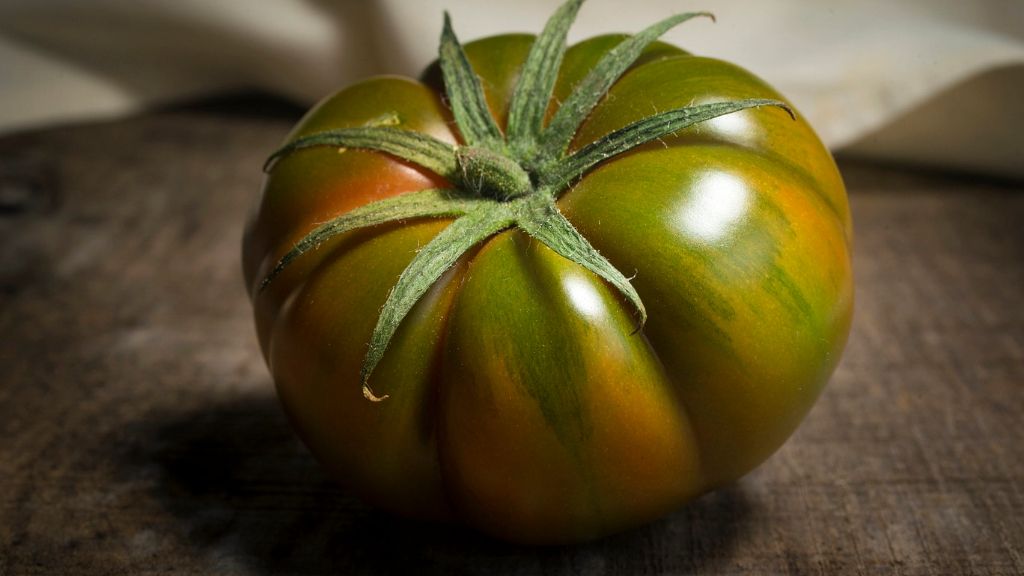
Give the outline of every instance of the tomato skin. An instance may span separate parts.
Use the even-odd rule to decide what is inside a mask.
[[[451,315],[441,385],[441,437],[452,439],[441,452],[442,466],[461,514],[473,523],[506,538],[544,542],[586,539],[647,520],[699,493],[702,487],[694,435],[686,412],[645,338],[632,335],[635,320],[610,288],[520,232],[511,232],[490,241],[470,262]]]
[[[311,452],[353,490],[377,506],[402,515],[462,521],[507,540],[535,543],[571,542],[594,538],[651,520],[754,468],[782,444],[810,409],[840,357],[849,328],[853,294],[849,247],[852,231],[845,190],[832,158],[802,118],[794,122],[777,110],[756,108],[706,122],[602,164],[562,196],[558,206],[583,235],[620,270],[630,275],[650,314],[643,332],[636,334],[632,309],[603,281],[518,231],[501,232],[464,256],[417,304],[403,321],[370,383],[375,393],[391,395],[385,402],[369,402],[360,394],[359,369],[379,310],[402,270],[447,221],[405,222],[346,233],[298,259],[261,294],[255,288],[280,257],[315,225],[379,198],[447,184],[434,174],[382,154],[353,150],[313,149],[282,159],[265,180],[263,197],[246,230],[243,257],[261,344],[286,411]],[[655,111],[713,100],[780,96],[763,82],[729,63],[690,55],[665,43],[654,43],[576,133],[575,148]],[[332,95],[308,114],[288,138],[388,119],[452,143],[460,140],[442,100],[436,67],[425,71],[423,83],[395,77],[370,79]],[[534,37],[511,34],[468,43],[465,50],[483,82],[489,107],[503,124],[512,87]],[[602,36],[576,44],[566,55],[553,99],[557,103],[622,36]]]

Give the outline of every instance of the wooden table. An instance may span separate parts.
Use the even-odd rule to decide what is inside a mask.
[[[374,512],[334,486],[288,429],[258,351],[240,275],[239,253],[242,223],[259,187],[261,162],[295,120],[297,110],[261,100],[246,99],[166,110],[122,121],[64,128],[0,138],[0,574],[368,574],[391,573],[481,574],[1024,574],[1024,185],[844,163],[856,224],[857,313],[846,357],[814,410],[789,443],[749,477],[643,529],[579,547],[536,549],[508,546],[460,529],[411,524]]]

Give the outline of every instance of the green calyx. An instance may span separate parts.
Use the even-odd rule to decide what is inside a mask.
[[[429,288],[469,249],[504,229],[516,228],[609,282],[635,308],[638,331],[648,317],[642,301],[626,277],[596,250],[557,209],[556,199],[593,167],[603,161],[641,145],[706,120],[748,108],[775,105],[794,115],[784,102],[767,99],[749,99],[698,105],[660,112],[615,131],[572,153],[567,152],[577,130],[608,90],[650,43],[675,25],[705,13],[687,13],[667,18],[628,38],[604,55],[545,125],[545,115],[566,49],[566,36],[583,0],[569,0],[554,13],[530,50],[511,99],[506,129],[503,134],[487,107],[481,85],[445,14],[439,58],[448,101],[464,143],[455,147],[425,134],[380,125],[324,131],[294,140],[271,155],[263,169],[270,171],[277,160],[311,147],[356,148],[384,152],[434,172],[451,182],[453,188],[418,191],[367,204],[318,226],[292,248],[263,280],[258,289],[261,293],[290,263],[327,240],[348,231],[394,221],[421,218],[454,218],[452,223],[420,250],[392,288],[378,318],[361,371],[364,396],[373,401],[385,399],[373,394],[367,383],[404,317]]]

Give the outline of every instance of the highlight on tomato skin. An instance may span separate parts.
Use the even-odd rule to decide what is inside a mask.
[[[316,458],[353,493],[380,508],[402,516],[463,523],[504,540],[535,545],[588,541],[644,524],[748,473],[782,445],[810,410],[842,355],[852,315],[851,220],[844,185],[830,154],[801,115],[768,84],[734,64],[684,51],[656,39],[675,25],[708,25],[705,12],[672,16],[634,35],[608,34],[566,46],[566,32],[582,2],[571,0],[559,8],[539,35],[502,35],[460,44],[446,17],[439,59],[418,80],[384,75],[347,86],[312,108],[268,161],[262,193],[243,240],[243,267],[261,347],[288,418]]]

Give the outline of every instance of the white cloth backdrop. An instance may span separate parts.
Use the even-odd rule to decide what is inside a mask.
[[[263,88],[309,103],[349,82],[374,73],[416,74],[436,53],[443,8],[449,10],[462,41],[506,31],[538,32],[559,0],[522,0],[490,3],[459,0],[0,0],[0,132],[120,115],[162,102],[240,87]],[[1024,169],[1024,0],[760,0],[590,0],[583,8],[569,41],[607,32],[632,32],[676,12],[707,9],[718,15],[717,25],[703,19],[687,22],[665,37],[695,53],[727,59],[754,71],[786,94],[809,118],[829,147],[890,159],[1020,177]]]

